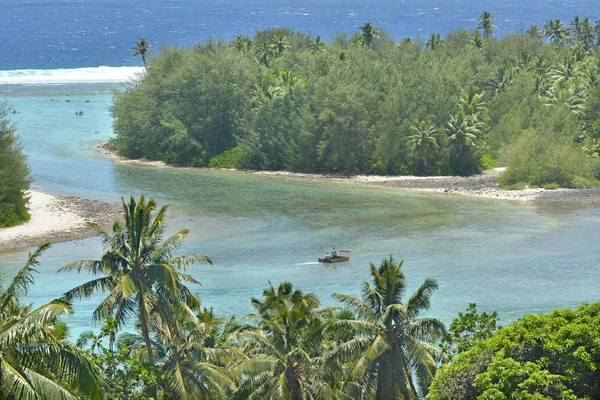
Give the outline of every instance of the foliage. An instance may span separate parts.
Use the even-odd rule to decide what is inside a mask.
[[[39,247],[34,253],[30,253],[27,263],[17,274],[10,284],[0,295],[0,399],[76,399],[82,397],[99,400],[107,383],[99,368],[95,366],[87,356],[65,339],[66,326],[60,322],[60,318],[73,312],[71,304],[63,299],[58,299],[32,310],[31,305],[21,305],[20,295],[26,295],[33,282],[33,275],[37,272],[38,258],[50,246],[46,244]]]
[[[119,329],[135,314],[145,344],[148,361],[152,364],[154,360],[153,348],[151,338],[153,332],[164,335],[164,327],[176,322],[175,318],[182,312],[191,315],[199,308],[199,299],[184,283],[200,283],[185,272],[189,267],[202,262],[211,262],[209,258],[195,254],[177,256],[173,255],[189,232],[186,228],[162,241],[164,230],[164,219],[167,207],[163,207],[155,213],[156,206],[153,200],[146,202],[143,195],[137,203],[132,196],[128,204],[122,199],[125,222],[123,226],[118,220],[113,225],[112,233],[100,232],[106,252],[100,260],[83,260],[70,263],[62,267],[59,271],[83,271],[101,276],[74,288],[65,294],[66,299],[89,297],[96,293],[108,293],[108,295],[93,312],[94,321],[101,321],[109,317],[116,321],[116,329]]]
[[[590,19],[575,17],[570,30],[561,21],[548,21],[542,32],[534,26],[525,32],[494,38],[493,15],[485,11],[479,18],[479,29],[472,32],[458,30],[443,37],[433,32],[425,42],[408,40],[394,41],[384,29],[365,22],[353,35],[339,32],[331,42],[287,28],[273,28],[257,31],[253,38],[239,36],[231,43],[211,38],[188,51],[170,47],[163,48],[142,76],[124,91],[116,93],[113,108],[116,150],[125,157],[156,159],[177,165],[300,171],[339,171],[384,174],[471,174],[493,165],[514,167],[511,156],[524,130],[559,132],[563,124],[556,118],[552,127],[540,116],[562,108],[574,115],[566,143],[551,141],[546,144],[561,151],[569,144],[574,149],[582,148],[590,158],[597,154],[600,137],[600,75],[597,49],[598,37],[590,34]],[[434,153],[413,151],[414,121],[426,121],[439,129],[433,136],[439,148]],[[587,171],[582,169],[562,182],[545,182],[569,186],[575,177],[589,179]],[[541,41],[542,33],[554,43]],[[526,171],[523,182],[532,181]]]
[[[338,329],[356,331],[355,337],[335,347],[327,357],[347,365],[346,380],[350,382],[356,382],[375,388],[375,399],[392,399],[396,398],[417,399],[419,395],[417,388],[425,395],[442,355],[441,350],[429,343],[444,337],[445,329],[441,322],[432,318],[417,318],[420,313],[429,308],[431,296],[438,286],[434,280],[428,279],[404,302],[403,297],[407,286],[402,269],[402,262],[398,263],[391,257],[382,261],[379,267],[371,264],[371,275],[374,283],[364,282],[362,293],[362,301],[355,297],[342,294],[334,294],[334,297],[357,315],[358,319],[345,319],[334,321],[329,329]]]
[[[28,199],[25,192],[29,187],[31,181],[29,168],[26,162],[26,157],[23,153],[17,136],[15,134],[16,128],[10,122],[8,118],[8,106],[5,104],[0,106],[0,228],[17,225],[25,221],[29,220],[29,215],[26,207]]]
[[[510,399],[514,398],[537,399],[568,399],[595,398],[600,388],[600,377],[597,372],[600,353],[597,345],[600,322],[600,303],[582,305],[576,309],[566,309],[556,310],[549,314],[529,315],[499,330],[487,340],[458,355],[451,363],[441,368],[431,386],[429,395],[431,400],[446,399]]]
[[[448,335],[442,340],[445,355],[450,359],[457,354],[465,352],[479,342],[486,340],[492,336],[498,330],[498,316],[496,310],[490,314],[485,312],[480,313],[475,303],[470,303],[465,312],[459,312],[457,318],[453,320],[448,330]]]

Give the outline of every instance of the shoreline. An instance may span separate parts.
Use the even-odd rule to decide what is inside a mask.
[[[269,171],[220,169],[193,167],[180,167],[169,165],[161,161],[154,161],[143,159],[127,159],[117,155],[108,143],[104,143],[97,146],[106,156],[119,163],[153,167],[214,171],[220,170],[261,175],[278,176],[321,181],[329,180],[381,187],[395,188],[423,192],[427,192],[447,195],[477,197],[491,199],[519,201],[524,202],[558,202],[600,206],[600,186],[593,189],[559,189],[549,190],[541,188],[517,190],[507,190],[497,187],[496,179],[504,172],[505,168],[497,168],[486,171],[481,174],[469,176],[394,176],[366,175],[359,175],[328,173],[300,173],[284,171]]]
[[[31,216],[30,220],[21,225],[7,228],[0,228],[0,253],[37,246],[47,242],[56,243],[83,239],[97,236],[98,228],[90,224],[95,224],[102,229],[109,230],[115,220],[121,218],[121,207],[115,204],[110,204],[95,200],[90,200],[77,197],[67,197],[34,190],[30,190],[26,193],[30,197],[28,208]]]

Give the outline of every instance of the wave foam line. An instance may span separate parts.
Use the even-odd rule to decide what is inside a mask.
[[[144,67],[112,67],[103,66],[99,67],[68,69],[44,69],[46,70],[34,69],[10,70],[0,71],[0,84],[52,84],[85,83],[120,82],[126,82],[131,80],[144,71]]]

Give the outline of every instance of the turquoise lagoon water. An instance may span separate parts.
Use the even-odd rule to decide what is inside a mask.
[[[555,307],[574,306],[586,301],[598,301],[600,293],[600,209],[528,204],[504,201],[418,193],[410,191],[368,187],[349,183],[312,182],[307,180],[229,172],[158,168],[118,164],[106,157],[96,146],[111,137],[110,103],[112,91],[105,85],[80,84],[71,86],[0,87],[16,114],[10,114],[18,129],[32,168],[34,188],[55,193],[118,202],[121,196],[144,194],[170,206],[168,228],[170,232],[186,227],[192,229],[182,251],[209,255],[214,261],[214,266],[200,266],[193,273],[203,284],[198,290],[205,306],[214,308],[218,315],[243,315],[251,311],[250,297],[259,297],[268,284],[288,280],[305,291],[316,293],[324,305],[333,304],[331,293],[359,294],[362,282],[368,278],[370,262],[378,263],[391,254],[405,261],[405,270],[412,290],[428,276],[437,279],[441,288],[434,296],[430,313],[448,322],[472,301],[486,310],[498,310],[503,321],[508,322],[528,313],[548,311]],[[56,244],[41,258],[40,274],[28,297],[29,301],[39,305],[56,297],[89,277],[73,273],[57,274],[56,270],[65,263],[78,259],[99,258],[102,250],[98,239],[92,239]],[[91,327],[91,312],[98,302],[96,298],[75,302],[76,312],[71,321],[73,335]],[[351,263],[327,266],[314,262],[333,246],[352,250]],[[0,254],[0,272],[10,277],[26,260],[27,250]],[[75,111],[84,111],[85,116],[76,116]]]

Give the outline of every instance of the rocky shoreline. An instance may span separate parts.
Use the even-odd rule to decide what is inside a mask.
[[[592,189],[561,189],[549,190],[540,188],[519,190],[505,190],[498,187],[496,179],[504,172],[504,168],[496,168],[477,175],[463,177],[459,176],[387,176],[363,175],[304,173],[298,173],[283,171],[230,170],[242,173],[292,177],[311,180],[333,180],[361,184],[431,192],[449,195],[457,195],[516,201],[557,202],[572,203],[596,206],[600,206],[600,187]],[[108,157],[118,162],[145,166],[192,169],[188,167],[180,167],[170,166],[161,161],[154,161],[142,159],[126,159],[117,155],[110,144],[102,144],[98,146]]]

